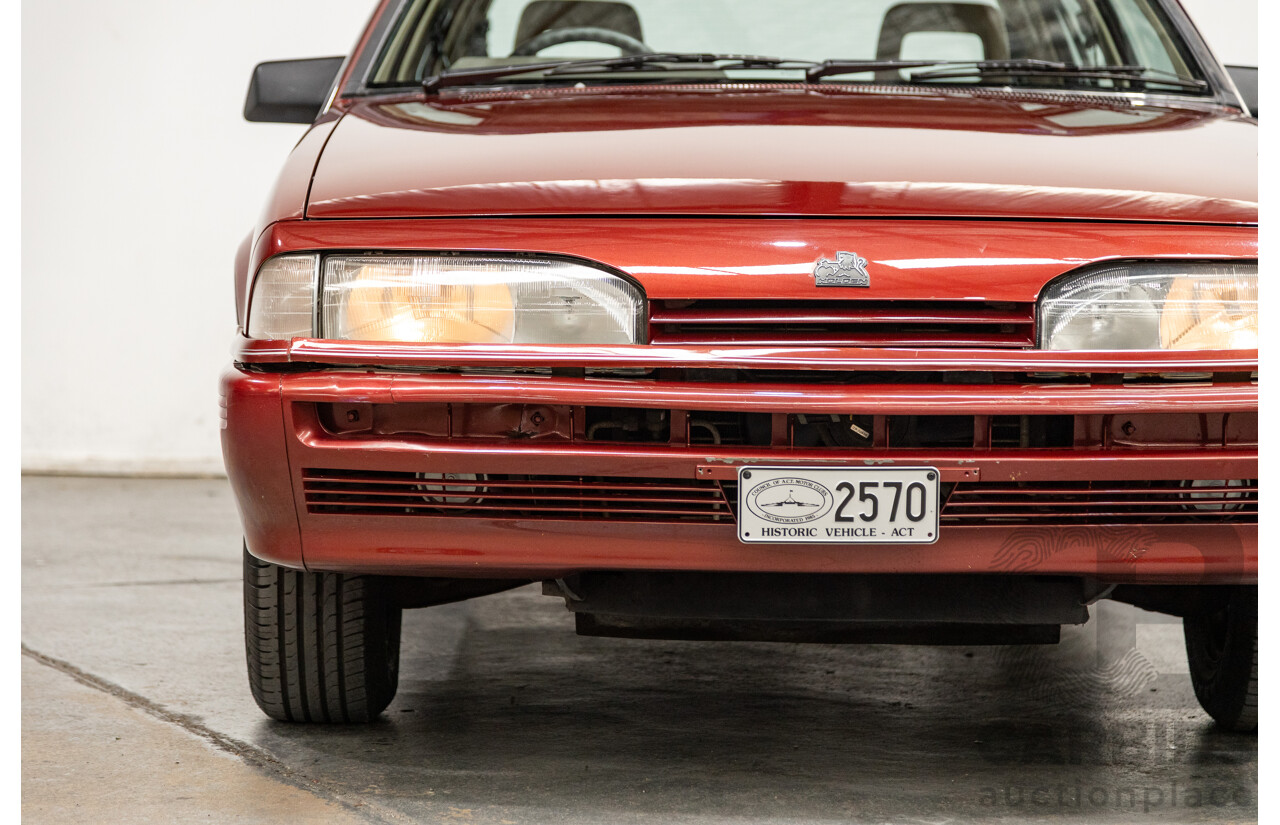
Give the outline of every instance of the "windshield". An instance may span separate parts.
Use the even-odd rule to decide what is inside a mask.
[[[369,75],[372,86],[406,86],[434,76],[482,75],[485,85],[618,82],[806,81],[836,82],[990,84],[1102,90],[1204,91],[1204,85],[1185,46],[1155,0],[810,0],[784,3],[767,0],[408,0]],[[509,67],[653,54],[682,59],[607,66],[563,67],[555,73],[506,71]],[[789,63],[729,61],[742,55],[780,57]],[[875,61],[875,68],[859,69],[858,61]],[[825,61],[827,66],[816,75],[811,67]]]

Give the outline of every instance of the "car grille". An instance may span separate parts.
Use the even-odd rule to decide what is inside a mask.
[[[730,510],[719,487],[714,482],[674,479],[594,478],[561,476],[481,477],[403,472],[377,472],[309,469],[303,472],[303,490],[309,513],[559,520],[694,522],[732,521]]]
[[[790,345],[890,347],[970,347],[1023,348],[1034,344],[1034,304],[1009,302],[807,301],[698,300],[694,301],[656,301],[650,310],[650,343],[662,345],[706,345],[781,346]]]
[[[419,516],[465,518],[733,524],[737,485],[731,481],[564,476],[469,476],[403,472],[306,469],[301,476],[308,513],[323,515]],[[1173,482],[1130,481],[1045,483],[962,482],[943,485],[944,506],[940,516],[943,525],[984,525],[1007,524],[1066,525],[1248,523],[1258,521],[1256,480],[1208,480]]]
[[[979,482],[961,482],[950,492],[941,514],[941,524],[1020,524],[1061,525],[1232,522],[1257,523],[1257,484],[1253,480],[1156,482],[1037,483],[1016,484]]]

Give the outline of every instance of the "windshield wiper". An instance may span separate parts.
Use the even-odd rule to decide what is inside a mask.
[[[963,79],[967,77],[1014,76],[1042,76],[1049,77],[1120,80],[1169,85],[1189,90],[1202,90],[1209,84],[1202,80],[1187,79],[1170,72],[1134,65],[1109,65],[1086,67],[1064,62],[1030,58],[1017,59],[969,61],[955,60],[850,60],[830,59],[812,66],[804,72],[806,81],[811,83],[827,76],[877,71],[917,69],[929,69],[928,71],[908,72],[910,81]]]
[[[915,69],[929,70],[907,73],[910,81],[943,80],[998,76],[1034,76],[1082,79],[1124,80],[1142,84],[1161,84],[1192,91],[1206,89],[1206,81],[1186,79],[1170,72],[1134,65],[1109,65],[1085,67],[1065,62],[1035,59],[979,60],[862,60],[830,59],[819,62],[761,56],[725,54],[667,52],[622,56],[614,58],[583,58],[525,64],[511,64],[466,70],[444,71],[425,80],[422,87],[428,95],[446,87],[481,84],[487,81],[532,74],[535,80],[579,74],[642,71],[670,65],[679,65],[683,68],[716,71],[762,68],[803,70],[805,82],[814,83],[827,76],[868,72]]]
[[[565,67],[546,72],[550,75],[568,73],[600,66],[607,71],[620,70],[641,70],[657,64],[702,64],[705,68],[717,70],[730,70],[760,68],[806,68],[814,65],[812,61],[807,61],[765,56],[729,54],[668,52],[664,53],[651,53],[600,60],[578,60]]]
[[[907,73],[910,81],[959,79],[976,76],[981,78],[993,76],[1034,76],[1080,79],[1122,80],[1142,84],[1157,84],[1171,86],[1190,91],[1206,89],[1207,81],[1184,78],[1171,72],[1135,65],[1117,65],[1083,66],[1055,61],[1017,60],[955,61],[942,61],[943,68]]]
[[[537,74],[539,79],[573,74],[636,71],[641,71],[658,66],[678,64],[684,67],[715,71],[760,68],[808,68],[814,66],[813,62],[761,56],[703,53],[650,53],[609,58],[570,59],[543,63],[504,65],[465,70],[445,71],[427,78],[422,85],[428,95],[448,86],[472,85],[527,74]]]
[[[873,60],[830,59],[817,63],[813,63],[805,70],[805,82],[813,83],[827,76],[898,69],[923,68],[946,64],[953,61],[927,60]]]

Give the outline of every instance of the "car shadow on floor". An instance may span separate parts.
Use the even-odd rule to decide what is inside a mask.
[[[1185,672],[1165,672],[1181,639],[1179,627],[1123,606],[1104,608],[1088,625],[1068,629],[1059,646],[1002,648],[859,646],[641,641],[576,637],[562,606],[527,589],[487,599],[407,614],[400,692],[381,722],[370,726],[304,727],[263,722],[260,744],[318,781],[360,794],[414,817],[445,804],[481,818],[596,822],[741,818],[779,821],[1021,817],[1202,820],[1256,816],[1256,738],[1218,732],[1198,708]]]

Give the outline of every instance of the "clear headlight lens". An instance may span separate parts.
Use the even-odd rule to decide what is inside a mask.
[[[1119,264],[1052,283],[1040,300],[1040,348],[1056,350],[1216,350],[1256,349],[1258,345],[1258,301],[1257,266],[1253,263],[1166,263]]]
[[[297,336],[369,341],[477,344],[638,344],[643,336],[644,297],[640,289],[622,277],[585,265],[550,259],[451,254],[365,255],[305,255],[280,255],[263,264],[255,284],[248,325],[249,337],[286,339]],[[318,299],[320,328],[313,330],[313,317]]]
[[[314,254],[290,255],[275,256],[263,264],[254,283],[247,325],[248,337],[262,339],[287,339],[312,335],[315,311],[316,280],[318,275],[318,256]]]
[[[326,257],[323,268],[322,333],[323,338],[374,341],[498,344],[514,343],[631,344],[639,341],[644,302],[640,289],[622,278],[584,265],[555,260],[462,255],[358,255]]]

